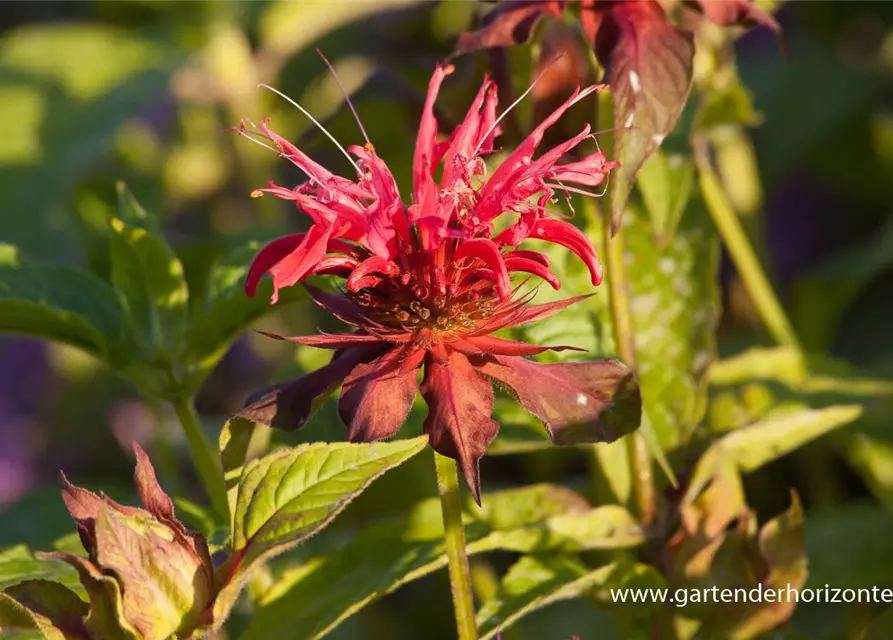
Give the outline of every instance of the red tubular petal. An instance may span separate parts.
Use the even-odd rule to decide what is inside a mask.
[[[326,254],[331,228],[323,228],[318,225],[313,225],[308,231],[298,247],[268,270],[273,279],[274,291],[272,302],[278,300],[278,289],[294,285],[306,276]]]
[[[458,262],[468,257],[479,259],[492,269],[495,274],[495,279],[499,297],[503,300],[508,300],[511,295],[511,286],[508,272],[498,247],[493,241],[485,238],[476,238],[459,244],[453,256],[453,261]]]
[[[421,393],[430,408],[422,429],[429,435],[431,447],[439,453],[458,461],[475,501],[480,504],[481,489],[479,471],[479,461],[498,432],[499,426],[491,417],[494,396],[490,382],[478,376],[466,357],[459,353],[451,352],[446,364],[427,359]]]
[[[533,274],[545,280],[554,290],[560,290],[561,284],[557,276],[540,263],[526,258],[516,257],[509,257],[504,260],[508,272],[519,271]]]
[[[433,107],[444,78],[453,70],[451,66],[445,67],[438,65],[430,81],[424,107],[419,126],[413,161],[413,169],[414,177],[413,184],[414,202],[422,202],[426,199],[423,196],[425,185],[431,182],[431,176],[434,168],[431,164],[438,127],[433,111]]]
[[[506,309],[498,311],[485,322],[478,327],[472,335],[483,335],[491,333],[499,329],[519,326],[537,321],[546,318],[559,312],[575,303],[590,297],[589,295],[582,295],[558,301],[534,305],[530,305],[521,303],[509,305]]]
[[[365,345],[379,343],[383,345],[387,343],[377,336],[360,333],[331,335],[327,334],[322,334],[310,336],[282,336],[274,333],[257,330],[257,332],[270,338],[282,341],[287,341],[323,349],[331,349],[336,350],[352,348],[361,345]],[[391,342],[390,335],[388,342]]]
[[[578,255],[590,271],[592,285],[597,286],[602,282],[603,272],[601,264],[594,248],[584,234],[575,226],[564,221],[548,218],[544,218],[537,221],[532,233],[531,237],[549,241],[566,247]]]
[[[596,152],[579,161],[553,167],[552,178],[567,182],[571,182],[587,186],[597,186],[603,182],[609,171],[618,166],[617,162],[607,162],[603,152]]]
[[[524,342],[500,338],[490,335],[469,337],[463,341],[471,345],[480,353],[495,355],[515,356],[536,355],[548,351],[563,351],[567,350],[578,351],[586,350],[570,346],[546,346],[536,345]],[[474,355],[473,352],[467,355]]]
[[[492,83],[486,77],[463,121],[455,130],[452,144],[450,145],[443,158],[444,166],[441,184],[442,189],[447,189],[465,176],[465,164],[471,161],[473,151],[478,139],[481,123],[481,107]]]
[[[347,324],[356,326],[364,324],[366,320],[365,316],[361,307],[345,296],[331,293],[321,290],[311,285],[304,283],[304,287],[307,291],[315,303],[326,311]]]
[[[364,287],[369,285],[364,283],[366,276],[373,274],[382,274],[390,278],[398,276],[400,272],[398,265],[384,258],[378,256],[374,256],[360,263],[353,271],[347,281],[347,287],[351,292],[355,293]]]
[[[267,244],[255,257],[249,269],[245,284],[245,291],[249,297],[254,297],[260,280],[266,272],[300,246],[306,234],[298,233],[279,238]]]
[[[538,363],[520,357],[495,356],[471,360],[477,371],[508,386],[516,400],[529,412],[542,420],[555,444],[572,444],[602,442],[610,442],[637,429],[641,419],[641,397],[634,374],[621,362],[611,359],[583,362],[546,364]]]
[[[326,256],[311,270],[310,274],[323,275],[335,275],[348,278],[351,272],[359,263],[355,258],[348,256]]]
[[[357,365],[374,359],[382,354],[383,348],[375,346],[370,347],[354,348],[336,352],[330,363],[297,379],[289,381],[262,391],[252,396],[238,415],[258,423],[286,430],[296,430],[303,426],[312,413],[334,388],[336,388]]]
[[[290,142],[273,131],[267,125],[271,119],[265,117],[258,126],[258,129],[264,133],[278,148],[281,154],[297,166],[310,177],[320,184],[325,184],[333,178],[333,174],[323,167],[311,159]]]
[[[399,431],[409,413],[418,390],[418,360],[415,367],[403,371],[401,365],[406,355],[403,349],[393,349],[373,361],[359,365],[345,378],[338,407],[340,417],[348,428],[348,439],[352,442],[369,442],[393,436]]]
[[[546,255],[539,252],[528,250],[513,250],[503,254],[504,259],[508,260],[510,258],[525,258],[537,262],[546,267],[551,266],[551,259]]]

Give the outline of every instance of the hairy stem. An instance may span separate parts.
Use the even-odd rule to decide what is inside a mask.
[[[462,508],[459,491],[458,468],[456,461],[434,452],[438,490],[441,502],[445,536],[445,544],[449,566],[449,577],[459,640],[477,640],[475,614],[469,565],[465,547],[465,537],[462,519]]]
[[[637,365],[636,349],[631,318],[627,275],[624,260],[623,233],[619,232],[612,237],[610,215],[605,215],[603,223],[603,240],[606,265],[605,272],[609,295],[615,347],[619,356],[634,371]],[[647,445],[642,435],[637,432],[629,435],[625,438],[634,500],[640,520],[646,526],[654,522],[657,510],[657,500],[651,458]]]
[[[767,328],[777,343],[794,349],[798,352],[802,352],[800,343],[765,273],[741,223],[722,187],[709,159],[707,141],[702,139],[695,142],[695,160],[698,170],[701,193],[708,210],[715,223],[748,292]]]
[[[229,522],[229,512],[226,487],[220,458],[216,449],[207,437],[202,429],[198,416],[190,399],[181,399],[172,403],[185,433],[193,461],[214,509],[223,522]]]

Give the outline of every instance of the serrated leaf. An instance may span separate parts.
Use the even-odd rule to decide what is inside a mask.
[[[62,632],[54,627],[48,620],[30,611],[10,596],[4,593],[0,593],[0,632],[25,632],[33,630],[37,633],[37,638],[42,637],[48,640],[67,640]]]
[[[615,3],[603,12],[594,45],[600,62],[606,67],[606,76],[614,97],[614,158],[620,162],[620,167],[612,173],[611,202],[612,233],[617,231],[638,171],[674,127],[687,99],[691,87],[694,49],[691,34],[669,24],[662,7],[653,0],[642,1]]]
[[[266,593],[247,631],[248,637],[273,640],[285,633],[308,639],[321,638],[371,601],[395,590],[406,583],[445,567],[442,516],[438,499],[418,503],[404,520],[384,523],[365,528],[345,544],[309,558],[299,566],[284,573],[270,591]],[[621,507],[611,506],[592,509],[579,495],[563,487],[545,484],[486,494],[479,509],[468,500],[464,517],[468,553],[473,555],[498,550],[529,552],[570,548],[606,549],[636,546],[644,541],[642,530]],[[293,602],[302,602],[302,607],[294,607]]]
[[[26,334],[75,346],[104,359],[116,347],[122,331],[122,312],[113,290],[98,278],[66,267],[42,265],[30,263],[21,257],[17,248],[11,245],[0,244],[0,331]]]
[[[797,409],[778,415],[772,415],[750,426],[736,430],[714,442],[702,456],[695,469],[686,496],[686,501],[693,499],[714,475],[719,465],[733,464],[742,472],[753,471],[768,463],[833,430],[855,421],[862,415],[863,409],[861,405],[854,404],[828,407],[824,409]]]
[[[275,307],[269,303],[273,284],[268,280],[262,280],[254,297],[249,297],[244,291],[244,282],[253,258],[261,247],[261,243],[252,242],[223,256],[211,267],[206,287],[204,304],[191,320],[186,336],[186,359],[194,369],[191,384],[197,387],[237,336],[243,333],[255,320],[278,309],[283,305],[305,298],[306,294],[302,287],[290,287],[281,292],[279,303]]]
[[[477,624],[481,640],[490,640],[524,616],[558,601],[582,597],[594,588],[613,580],[619,565],[608,565],[592,570],[570,557],[558,556],[524,556],[512,566],[502,580],[500,592],[496,599],[486,604],[477,614]]]
[[[163,238],[141,227],[130,225],[114,217],[110,222],[111,279],[127,309],[129,323],[144,354],[150,363],[161,357],[173,357],[182,349],[183,337],[186,329],[188,292],[181,264]]]
[[[323,528],[375,479],[420,452],[427,445],[427,435],[412,439],[361,444],[347,443],[317,443],[279,450],[250,462],[243,468],[233,518],[231,559],[222,569],[227,580],[215,603],[214,618],[218,624],[225,618],[248,574],[257,564],[292,547]]]
[[[29,611],[43,634],[50,639],[57,637],[72,640],[90,637],[83,622],[89,610],[88,605],[72,591],[59,583],[46,580],[28,580],[6,589],[4,593],[15,600]],[[4,627],[0,623],[0,630]]]

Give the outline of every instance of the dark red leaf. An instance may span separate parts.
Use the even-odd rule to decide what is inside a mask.
[[[633,373],[621,362],[611,359],[583,362],[539,364],[521,357],[494,356],[471,360],[477,371],[504,384],[526,410],[542,420],[555,444],[572,444],[602,442],[610,442],[638,428],[641,418],[641,399],[638,384]]]
[[[491,384],[477,374],[465,355],[452,351],[444,364],[430,357],[426,360],[422,394],[430,410],[422,428],[429,436],[431,446],[440,454],[457,460],[475,500],[479,505],[481,492],[479,469],[479,461],[498,432],[499,426],[491,417],[494,396]]]
[[[637,173],[645,161],[652,155],[675,125],[688,97],[692,83],[693,41],[690,33],[669,24],[663,9],[655,0],[630,1],[595,3],[601,15],[593,44],[599,59],[606,68],[606,77],[614,95],[614,122],[616,129],[613,155],[621,165],[614,175],[611,192],[612,230],[616,232]]]
[[[380,357],[370,362],[357,365],[350,374],[345,378],[339,403],[339,415],[348,428],[348,439],[353,442],[369,442],[393,436],[399,431],[409,413],[418,390],[418,368],[420,361],[414,366],[405,371],[401,365],[408,356],[404,349],[393,349]]]
[[[486,48],[512,46],[525,43],[529,40],[537,23],[545,16],[559,17],[564,10],[565,0],[517,0],[509,2],[501,2],[483,18],[483,27],[477,31],[461,34],[455,54],[462,54]]]
[[[138,444],[134,443],[134,452],[136,456],[136,465],[134,475],[134,482],[141,501],[147,510],[157,518],[170,521],[175,521],[174,506],[170,498],[163,490],[157,480],[154,468],[145,452]]]
[[[358,364],[372,360],[381,354],[383,350],[379,346],[366,348],[354,348],[336,352],[330,363],[297,379],[277,385],[253,395],[238,415],[254,422],[286,430],[296,430],[302,427],[318,406],[344,379]]]
[[[64,473],[60,472],[59,479],[62,491],[62,498],[70,514],[77,524],[78,533],[84,548],[92,557],[95,552],[95,521],[103,501],[101,497],[91,491],[75,486],[68,481]]]
[[[765,13],[748,0],[688,0],[685,4],[699,9],[708,19],[717,24],[726,26],[735,25],[747,27],[762,26],[769,28],[777,34],[781,34],[781,25],[770,15]]]

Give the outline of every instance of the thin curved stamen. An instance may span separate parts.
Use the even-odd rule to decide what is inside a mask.
[[[358,175],[362,176],[363,174],[358,165],[346,150],[322,124],[318,121],[305,109],[294,100],[276,89],[266,84],[262,83],[257,86],[266,89],[278,95],[294,106],[313,122],[337,147],[348,160],[355,169]]]
[[[362,123],[351,101],[349,96],[337,75],[333,66],[319,48],[317,48],[316,52],[322,59],[330,71],[332,76],[340,90],[358,125],[365,140],[368,145],[372,144]]]

